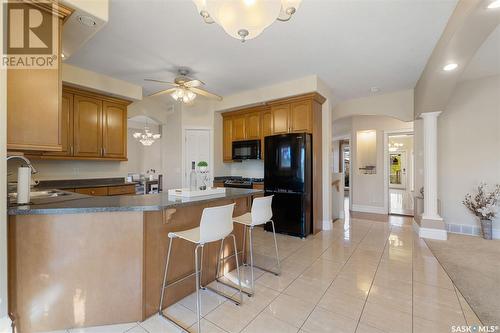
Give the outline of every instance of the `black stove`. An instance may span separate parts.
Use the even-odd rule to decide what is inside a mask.
[[[225,181],[224,182],[224,187],[243,188],[251,189],[253,185],[251,184],[253,184],[251,179],[243,178],[239,179],[229,179]]]

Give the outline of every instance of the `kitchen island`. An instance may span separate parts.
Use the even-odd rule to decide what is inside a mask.
[[[186,198],[169,197],[167,193],[151,195],[108,197],[81,197],[71,200],[9,208],[8,242],[9,256],[9,310],[14,316],[18,332],[24,333],[141,321],[157,312],[158,308],[168,241],[167,232],[189,229],[198,226],[204,208],[235,203],[234,217],[249,211],[253,197],[262,195],[262,190],[227,189],[225,194]],[[194,271],[194,245],[178,240],[174,240],[168,280],[172,281]],[[207,284],[215,279],[219,243],[205,245],[203,264],[203,284]],[[185,280],[169,290],[164,305],[168,306],[193,292],[195,288],[194,277]],[[241,250],[243,230],[235,225],[234,233]],[[234,266],[234,260],[227,260],[224,271],[231,270]],[[226,242],[225,256],[230,254],[230,242]]]

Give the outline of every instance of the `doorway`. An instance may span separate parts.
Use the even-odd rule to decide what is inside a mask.
[[[197,171],[197,164],[201,161],[208,162],[209,178],[211,179],[213,172],[213,167],[211,159],[211,133],[210,129],[185,129],[184,136],[184,148],[183,179],[183,187],[189,187],[189,179],[193,161]]]
[[[414,170],[414,160],[413,133],[399,133],[397,134],[389,134],[388,137],[387,157],[388,173],[389,214],[404,215],[413,216],[414,212],[413,204],[414,190],[413,186]]]

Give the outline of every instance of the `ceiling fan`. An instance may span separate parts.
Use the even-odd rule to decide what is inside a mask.
[[[161,80],[153,79],[143,79],[146,81],[159,83],[166,84],[173,86],[172,88],[164,89],[149,95],[150,96],[155,96],[165,94],[170,94],[173,99],[180,102],[187,103],[191,102],[199,95],[209,98],[218,100],[222,100],[222,97],[207,91],[206,89],[199,88],[206,84],[197,79],[194,79],[188,76],[190,73],[189,69],[182,68],[178,70],[178,76],[174,80],[174,82],[170,82]]]

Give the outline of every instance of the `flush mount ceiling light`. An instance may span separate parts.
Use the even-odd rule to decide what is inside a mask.
[[[89,27],[93,27],[97,24],[93,17],[85,15],[80,15],[79,17],[78,15],[78,20],[81,24],[86,26]]]
[[[455,70],[458,66],[459,65],[455,63],[452,63],[445,65],[443,68],[444,71],[451,71]]]
[[[147,126],[145,126],[143,132],[137,132],[133,133],[133,137],[139,141],[142,145],[146,146],[150,146],[157,140],[161,138],[161,134],[153,134]]]
[[[203,18],[206,23],[217,23],[232,37],[239,39],[243,42],[256,37],[262,33],[264,29],[271,25],[274,21],[288,21],[297,10],[302,0],[193,0],[197,6],[198,12]]]
[[[500,8],[500,0],[495,0],[497,1],[492,1],[488,6],[487,8],[490,9],[495,9]]]

